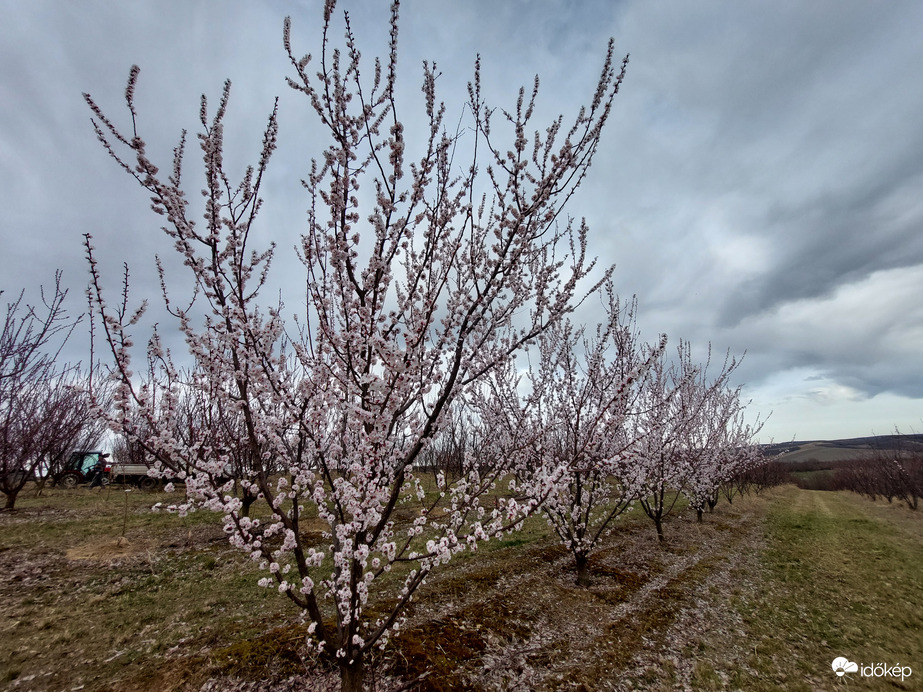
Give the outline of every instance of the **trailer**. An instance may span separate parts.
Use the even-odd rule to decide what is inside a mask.
[[[149,475],[150,467],[144,464],[124,464],[116,462],[107,468],[109,478],[110,482],[135,485],[141,489],[150,491],[155,489],[160,485],[161,480]]]
[[[78,485],[91,482],[96,472],[101,471],[101,483],[106,484],[111,482],[134,485],[143,490],[153,490],[160,486],[162,480],[149,474],[151,467],[147,464],[133,464],[121,463],[112,460],[110,454],[97,450],[92,451],[73,451],[63,468],[53,479],[56,487],[71,489]],[[179,479],[166,479],[175,483]]]

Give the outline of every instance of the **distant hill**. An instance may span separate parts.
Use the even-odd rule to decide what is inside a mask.
[[[898,449],[923,453],[923,434],[910,434],[908,435],[886,435],[836,440],[796,441],[763,445],[765,455],[786,462],[801,462],[815,460],[823,462],[842,461],[865,458],[872,450]]]

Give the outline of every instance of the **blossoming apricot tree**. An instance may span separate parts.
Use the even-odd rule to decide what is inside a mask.
[[[635,442],[626,418],[635,414],[638,384],[666,346],[665,336],[655,347],[641,343],[635,320],[636,300],[623,305],[609,284],[603,294],[606,319],[589,337],[585,327],[576,327],[567,319],[549,328],[536,340],[535,359],[521,379],[511,368],[496,369],[491,378],[493,396],[488,401],[490,429],[506,431],[499,438],[512,441],[516,430],[534,430],[536,439],[504,454],[525,456],[519,464],[519,492],[540,501],[543,513],[561,541],[574,557],[578,585],[589,586],[589,556],[617,519],[637,498],[643,478],[642,468],[630,455]],[[554,480],[548,493],[548,479]]]
[[[184,388],[199,388],[242,416],[251,457],[264,462],[249,482],[272,510],[264,522],[243,515],[241,503],[221,481],[227,453],[182,442],[163,425],[142,441],[161,461],[188,470],[186,511],[198,505],[222,512],[230,540],[267,569],[262,585],[274,586],[303,611],[317,646],[337,659],[344,689],[361,690],[368,653],[399,626],[402,610],[428,574],[455,554],[518,525],[536,504],[499,496],[487,506],[481,501],[510,469],[501,461],[467,460],[459,477],[438,476],[435,489],[425,487],[416,465],[449,414],[490,373],[571,312],[595,263],[587,257],[587,227],[562,217],[562,209],[587,172],[625,72],[627,57],[618,70],[611,41],[593,99],[566,127],[562,117],[530,135],[538,88],[520,91],[514,109],[498,113],[483,101],[479,59],[468,91],[472,136],[463,140],[445,131],[445,106],[436,100],[436,65],[423,64],[426,131],[407,133],[395,110],[399,3],[391,5],[390,52],[383,64],[376,60],[371,81],[360,73],[360,52],[344,12],[345,46],[332,49],[335,0],[325,2],[323,42],[316,74],[309,71],[312,57],[295,55],[288,19],[283,42],[294,71],[288,85],[304,94],[331,141],[307,174],[308,220],[299,251],[307,276],[307,317],[290,319],[283,306],[260,303],[275,248],[251,248],[264,175],[276,145],[276,109],[270,115],[259,160],[233,185],[224,168],[223,125],[231,86],[227,85],[213,117],[203,96],[199,140],[204,162],[204,224],[193,217],[182,186],[185,134],[175,150],[172,168],[165,177],[148,156],[133,98],[139,69],[132,68],[125,95],[132,128],[126,135],[87,94],[98,137],[115,160],[151,194],[154,210],[166,218],[165,230],[192,276],[193,309],[168,302],[188,345],[193,377],[180,377],[157,337],[148,342],[146,375],[132,371],[132,333],[141,313],[105,303],[102,270],[87,239],[94,292],[121,381],[114,427],[131,437],[132,411],[145,411],[149,422],[173,416]],[[305,527],[324,525],[323,546]],[[407,138],[412,136],[420,157],[409,161]],[[285,469],[281,475],[268,473],[269,462]],[[394,568],[400,579],[378,580]],[[464,163],[460,146],[470,144]]]
[[[713,510],[723,489],[727,498],[731,501],[734,480],[761,461],[760,449],[752,442],[763,426],[759,419],[752,423],[748,422],[746,409],[748,402],[742,400],[740,388],[720,387],[703,390],[705,397],[699,414],[688,438],[688,454],[696,461],[691,466],[683,491],[688,500],[690,507],[696,511],[700,523],[705,509]]]
[[[740,362],[727,356],[719,372],[711,378],[708,373],[710,357],[701,365],[692,359],[690,344],[681,340],[672,359],[665,351],[658,355],[641,380],[635,413],[628,418],[633,442],[631,455],[640,468],[641,478],[638,502],[654,524],[660,542],[664,542],[663,521],[673,510],[687,485],[697,476],[703,479],[711,478],[713,454],[720,446],[728,420],[722,413],[721,397],[726,393],[730,377]]]

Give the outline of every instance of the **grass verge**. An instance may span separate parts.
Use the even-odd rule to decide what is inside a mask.
[[[903,516],[910,510],[898,508],[890,515],[859,496],[847,493],[798,490],[789,486],[773,494],[765,526],[766,545],[761,557],[761,575],[756,589],[735,601],[747,627],[751,652],[746,661],[751,672],[739,674],[732,684],[751,690],[809,691],[839,688],[847,683],[871,690],[920,689],[923,670],[923,548],[918,533],[902,528],[902,524],[923,518]],[[903,680],[893,676],[870,677],[851,672],[840,678],[833,674],[832,661],[839,656],[861,665],[911,666],[912,676]],[[701,689],[719,689],[703,684]]]

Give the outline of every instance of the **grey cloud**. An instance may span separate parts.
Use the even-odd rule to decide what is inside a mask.
[[[412,132],[419,112],[418,68],[422,59],[435,59],[443,73],[438,86],[456,121],[461,115],[476,52],[483,54],[485,87],[500,106],[514,104],[516,87],[542,75],[541,117],[572,112],[594,86],[608,37],[615,36],[617,56],[632,52],[628,75],[590,176],[568,210],[590,221],[592,250],[606,263],[615,263],[618,291],[639,296],[639,321],[649,339],[659,332],[748,353],[739,377],[760,387],[795,371],[826,378],[864,396],[888,392],[923,398],[920,313],[898,280],[913,283],[923,262],[923,134],[918,125],[923,93],[918,71],[923,61],[923,6],[914,2],[705,2],[535,0],[455,2],[404,0],[401,37],[402,115]],[[255,151],[274,96],[282,96],[280,150],[272,164],[260,240],[280,243],[276,285],[296,309],[303,274],[289,251],[302,227],[306,202],[298,183],[319,147],[305,104],[282,83],[288,69],[281,45],[281,18],[293,14],[295,49],[317,51],[319,2],[205,3],[178,2],[13,2],[0,25],[0,99],[0,192],[5,211],[0,275],[9,291],[50,281],[56,267],[64,267],[79,311],[84,276],[80,234],[92,231],[114,287],[122,260],[131,262],[137,295],[159,301],[151,257],[155,251],[169,254],[143,191],[112,164],[94,140],[80,92],[89,91],[121,124],[124,82],[130,64],[140,63],[139,107],[152,154],[165,165],[182,127],[196,132],[199,93],[216,100],[226,76],[234,82],[228,125],[229,164],[239,170]],[[386,9],[355,5],[352,14],[367,56],[384,46]],[[191,137],[188,158],[192,168],[195,142]],[[190,191],[199,186],[190,167]],[[589,305],[579,316],[594,319]]]

